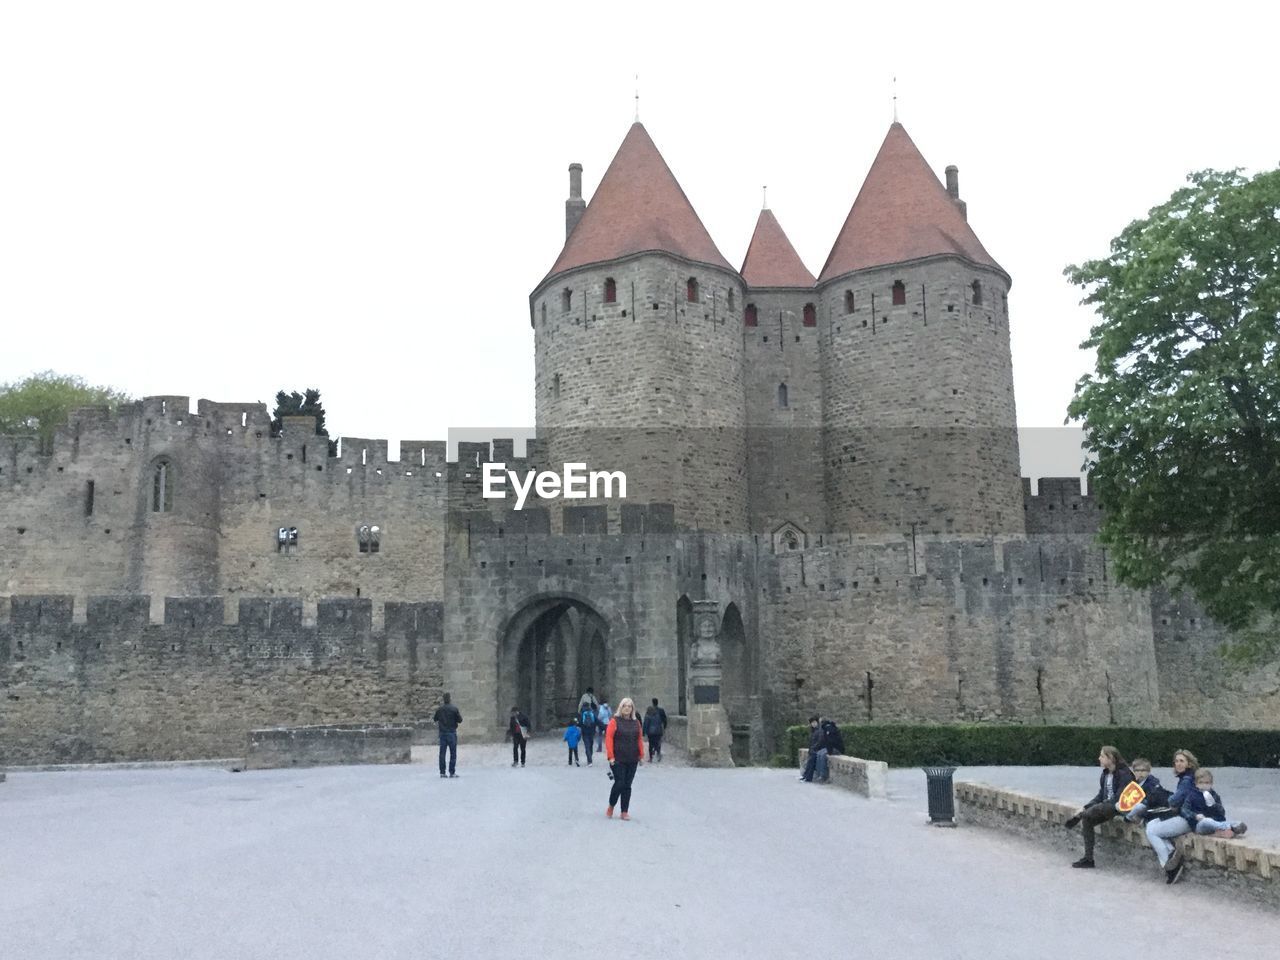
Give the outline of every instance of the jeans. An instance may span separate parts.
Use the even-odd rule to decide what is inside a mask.
[[[1181,816],[1175,816],[1165,820],[1153,820],[1146,825],[1146,832],[1149,843],[1155,852],[1162,868],[1166,866],[1174,850],[1173,838],[1183,835],[1192,831],[1190,823]]]
[[[1087,859],[1093,859],[1096,835],[1095,827],[1119,815],[1113,802],[1104,802],[1086,807],[1081,816],[1081,826],[1084,842],[1084,854]]]
[[[820,781],[825,782],[829,780],[828,751],[824,748],[816,751],[816,761],[815,772],[816,778]]]
[[[571,764],[578,764],[579,759],[578,748],[575,746],[568,747],[569,762]]]
[[[1239,828],[1240,822],[1214,820],[1206,818],[1197,822],[1195,826],[1195,832],[1199,835],[1210,835],[1219,830],[1230,830],[1234,831]]]
[[[517,762],[524,764],[526,756],[526,750],[527,740],[517,735],[513,737],[512,741],[513,749],[513,765]]]
[[[584,746],[588,765],[592,765],[592,760],[594,745],[594,737],[588,735],[584,729],[582,740]]]
[[[451,776],[455,772],[457,747],[457,731],[439,731],[439,770],[443,776],[446,772],[446,751],[448,751],[448,772]]]
[[[661,760],[662,734],[652,735],[648,737],[650,753],[650,762]]]
[[[1140,802],[1133,807],[1129,813],[1125,815],[1124,819],[1131,823],[1142,823],[1144,819],[1144,815],[1147,809],[1147,805]]]
[[[613,765],[614,779],[610,793],[609,806],[613,807],[621,798],[621,809],[623,813],[628,812],[633,780],[638,766],[638,762],[615,762]]]

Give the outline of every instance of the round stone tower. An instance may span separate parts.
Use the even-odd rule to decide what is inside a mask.
[[[893,123],[818,279],[826,347],[822,362],[825,409],[825,486],[832,528],[877,536],[923,533],[971,535],[1024,533],[1007,302],[1010,278],[974,235],[958,193],[958,173],[949,167],[947,188],[936,178],[901,124]]]
[[[744,288],[740,277],[721,255],[643,126],[633,124],[585,211],[581,206],[580,168],[571,167],[571,195],[566,207],[567,241],[553,268],[530,296],[531,318],[535,332],[537,433],[544,441],[549,470],[568,462],[584,462],[591,471],[623,471],[627,478],[626,503],[674,503],[679,526],[733,532],[746,531],[746,507],[742,317]],[[618,531],[617,500],[609,507],[610,531]],[[590,497],[564,503],[583,506],[605,501]]]

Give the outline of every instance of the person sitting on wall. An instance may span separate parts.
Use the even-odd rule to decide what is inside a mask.
[[[1150,819],[1158,819],[1163,815],[1172,815],[1176,813],[1168,805],[1171,794],[1152,773],[1152,767],[1150,761],[1144,758],[1136,758],[1129,763],[1134,776],[1134,782],[1142,789],[1144,798],[1125,814],[1125,819],[1132,823],[1144,823]]]
[[[1220,795],[1213,788],[1213,775],[1208,769],[1201,767],[1195,773],[1195,786],[1183,807],[1183,815],[1193,826],[1197,835],[1212,835],[1226,840],[1245,835],[1248,826],[1242,821],[1228,821]]]
[[[1105,745],[1100,748],[1098,762],[1101,769],[1098,793],[1076,814],[1067,820],[1064,825],[1069,829],[1081,824],[1084,843],[1084,856],[1071,864],[1076,868],[1094,868],[1095,827],[1119,815],[1119,804],[1120,796],[1126,786],[1134,781],[1133,773],[1115,746]]]
[[[1164,883],[1175,883],[1181,878],[1184,867],[1182,861],[1182,851],[1173,846],[1174,838],[1191,832],[1191,825],[1182,814],[1182,808],[1195,788],[1196,771],[1201,763],[1190,750],[1178,750],[1173,753],[1173,772],[1178,776],[1178,784],[1169,798],[1168,805],[1174,812],[1174,816],[1147,821],[1147,841],[1155,852],[1164,873]]]
[[[825,736],[820,725],[820,718],[817,714],[809,718],[810,735],[806,765],[799,779],[803,782],[813,782],[815,773],[818,768],[820,752],[823,765],[825,769],[826,752],[824,745]]]
[[[824,745],[829,756],[843,755],[846,751],[841,731],[835,721],[824,718],[820,723],[824,736]]]

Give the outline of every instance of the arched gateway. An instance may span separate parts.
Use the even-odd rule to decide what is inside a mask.
[[[511,705],[517,705],[527,712],[535,728],[545,730],[566,724],[574,715],[580,694],[589,686],[600,692],[608,689],[613,670],[609,644],[609,623],[594,606],[579,597],[553,594],[528,601],[506,623],[499,644],[497,717],[504,723]]]

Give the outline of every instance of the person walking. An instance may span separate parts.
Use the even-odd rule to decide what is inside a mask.
[[[634,777],[639,764],[644,758],[644,747],[641,725],[635,714],[635,706],[631,698],[624,698],[620,703],[606,730],[605,741],[606,755],[611,768],[613,781],[605,816],[613,818],[616,803],[621,802],[621,820],[630,820],[629,807]]]
[[[568,745],[568,765],[580,766],[578,750],[578,745],[582,735],[582,730],[576,722],[570,722],[566,727],[564,732],[563,739]]]
[[[513,758],[512,767],[525,766],[527,741],[530,737],[530,723],[526,715],[519,711],[518,707],[513,706],[511,710],[507,732],[512,741],[513,749]]]
[[[580,701],[580,706],[576,722],[580,729],[580,736],[586,753],[587,765],[591,766],[597,726],[597,705],[593,695],[589,701],[585,701],[585,694],[584,701]],[[590,687],[587,694],[591,694]]]
[[[456,778],[457,728],[462,722],[462,717],[458,708],[451,703],[451,693],[444,692],[442,705],[434,712],[433,721],[437,724],[439,744],[439,770],[441,778]],[[446,775],[446,751],[448,755],[448,769]]]
[[[657,698],[653,698],[651,704],[646,710],[644,721],[644,731],[649,741],[649,762],[660,762],[662,740],[666,724],[666,712],[659,707]]]
[[[601,697],[597,714],[597,732],[598,740],[596,746],[597,752],[603,752],[604,748],[604,739],[605,731],[612,716],[612,711],[607,701]]]

